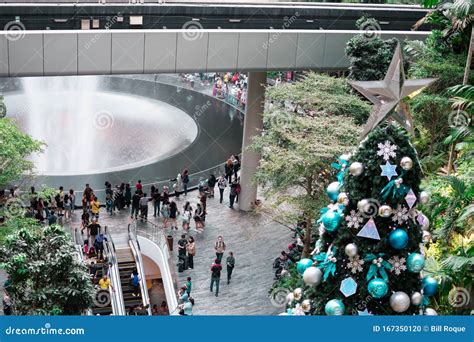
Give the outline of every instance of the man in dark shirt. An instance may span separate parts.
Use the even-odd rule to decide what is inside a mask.
[[[235,259],[233,255],[233,252],[229,252],[229,255],[226,260],[227,272],[227,284],[229,284],[231,279],[232,273],[235,266]]]
[[[186,235],[182,234],[184,235],[181,235],[181,239],[178,242],[178,251],[180,256],[182,255],[186,255],[186,251],[187,242]]]
[[[213,292],[213,288],[214,282],[216,285],[216,291],[215,296],[218,297],[220,279],[222,267],[219,259],[215,259],[215,263],[211,265],[211,278],[210,291]]]
[[[90,237],[89,242],[90,240],[90,245],[94,245],[96,238],[96,237],[100,231],[101,226],[98,223],[96,219],[94,219],[90,225],[89,223],[88,230],[88,234]]]
[[[135,220],[136,218],[137,220],[139,213],[139,207],[141,197],[138,191],[135,191],[135,193],[132,198],[132,203],[131,218],[133,218],[135,214]]]

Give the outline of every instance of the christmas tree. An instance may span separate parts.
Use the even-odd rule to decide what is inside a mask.
[[[321,231],[311,258],[300,259],[297,264],[297,271],[303,278],[298,282],[302,285],[287,295],[289,314],[319,314],[336,315],[351,314],[355,315],[368,314],[384,315],[425,313],[436,314],[433,309],[427,308],[430,296],[436,293],[438,283],[431,276],[421,277],[425,262],[423,243],[430,241],[429,222],[425,215],[416,209],[417,203],[427,203],[429,195],[419,189],[422,175],[416,151],[410,143],[407,132],[413,133],[413,123],[409,108],[403,99],[415,96],[425,87],[433,83],[435,79],[406,80],[404,72],[401,49],[398,45],[383,81],[351,81],[350,84],[375,105],[363,132],[366,137],[352,156],[342,156],[332,166],[338,170],[337,180],[328,186],[327,193],[332,203],[321,210],[321,215],[316,223]],[[381,124],[386,119],[398,122],[397,127],[390,123]]]
[[[418,202],[427,203],[429,195],[419,189],[422,174],[416,153],[405,131],[396,126],[389,124],[374,129],[351,156],[341,156],[334,166],[338,171],[338,180],[328,186],[327,193],[332,202],[327,208],[323,208],[317,224],[321,232],[311,259],[302,259],[297,264],[297,270],[302,275],[301,286],[288,295],[290,314],[302,313],[319,315],[364,314],[382,315],[432,313],[432,309],[426,310],[429,296],[436,292],[437,282],[431,277],[421,277],[424,264],[423,245],[429,238],[427,218],[416,209]]]

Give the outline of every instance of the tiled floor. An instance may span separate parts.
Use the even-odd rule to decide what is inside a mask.
[[[274,272],[271,265],[274,259],[290,240],[291,235],[288,229],[266,218],[228,208],[228,191],[224,196],[224,204],[219,204],[218,198],[208,199],[206,226],[204,232],[200,234],[195,231],[189,233],[195,237],[197,253],[195,259],[195,268],[178,274],[178,284],[184,283],[187,276],[191,276],[193,281],[192,296],[195,300],[194,315],[270,315],[280,313],[282,308],[274,307],[268,298],[268,292],[273,282]],[[233,251],[236,260],[236,264],[231,283],[227,286],[225,265],[222,274],[219,298],[210,292],[210,266],[215,258],[214,243],[219,234],[223,236],[227,246],[227,250],[223,257],[224,261],[228,251]],[[129,214],[124,212],[110,217],[102,210],[100,224],[108,226],[113,235],[114,242],[118,245],[123,242],[121,238],[126,230],[130,219]],[[182,196],[177,203],[180,210],[187,199],[194,207],[198,199],[196,192],[190,192],[187,197]],[[166,234],[171,233],[174,237],[174,251],[171,256],[177,261],[176,243],[183,231],[181,229],[172,231],[168,228]],[[149,219],[161,225],[161,219],[149,215]],[[79,224],[75,218],[73,225]],[[149,213],[153,213],[150,205]]]

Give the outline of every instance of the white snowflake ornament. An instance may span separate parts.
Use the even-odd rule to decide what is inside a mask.
[[[391,142],[387,140],[383,143],[379,143],[378,146],[379,149],[377,153],[378,156],[382,156],[385,161],[389,161],[390,157],[396,158],[396,155],[395,151],[397,150],[397,146],[390,143]]]
[[[396,274],[394,275],[400,275],[401,273],[402,272],[406,270],[407,268],[405,264],[406,262],[406,258],[402,257],[401,258],[397,256],[394,256],[388,260],[391,265],[392,265],[392,270],[390,271]]]
[[[406,207],[402,207],[400,204],[396,207],[398,208],[393,212],[392,220],[393,222],[397,222],[398,224],[402,224],[406,222],[409,218],[409,213],[407,208]]]
[[[345,218],[345,219],[348,223],[347,224],[348,228],[353,228],[358,229],[363,221],[363,219],[359,212],[354,211],[356,210],[351,210],[350,213],[350,215],[346,215]]]
[[[351,270],[351,273],[355,274],[355,273],[364,271],[363,270],[363,264],[365,263],[363,259],[360,259],[359,255],[355,255],[354,257],[349,257],[349,261],[347,264],[347,268]]]

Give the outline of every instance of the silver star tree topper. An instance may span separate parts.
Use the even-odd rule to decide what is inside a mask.
[[[378,81],[348,81],[349,84],[363,95],[375,105],[361,135],[364,137],[377,126],[386,118],[391,117],[403,126],[409,133],[414,134],[413,122],[412,117],[407,104],[402,102],[404,98],[409,97],[411,98],[417,95],[425,88],[437,80],[437,78],[406,80],[403,67],[403,59],[400,45],[398,43],[384,80]]]

